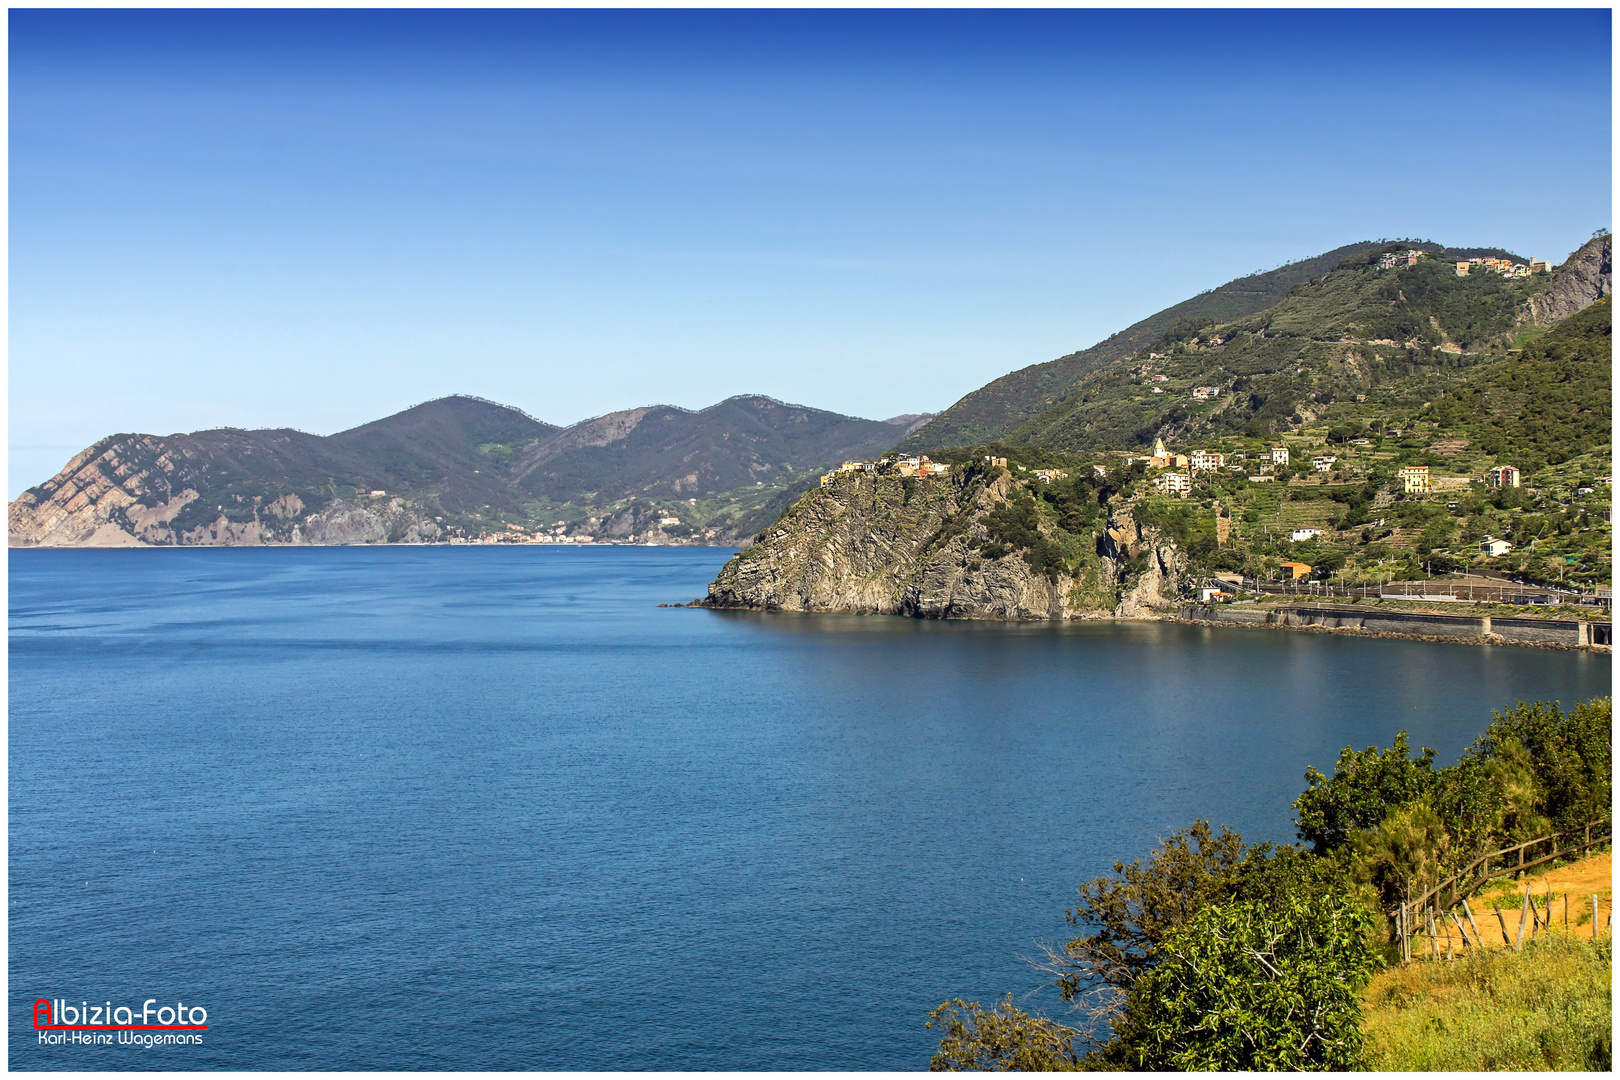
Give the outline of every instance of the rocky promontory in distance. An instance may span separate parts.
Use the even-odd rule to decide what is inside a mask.
[[[563,428],[540,421],[520,410],[462,394],[427,402],[383,419],[326,437],[289,429],[220,429],[175,435],[123,434],[108,436],[75,456],[55,477],[23,493],[8,508],[11,547],[129,547],[491,542],[725,544],[746,537],[776,518],[829,465],[882,452],[929,416],[913,413],[886,421],[865,420],[754,395],[737,396],[700,411],[660,405],[621,411]]]

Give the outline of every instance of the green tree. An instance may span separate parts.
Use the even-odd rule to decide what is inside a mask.
[[[1050,950],[1042,969],[1051,974],[1064,1000],[1087,1007],[1094,1019],[1112,1018],[1139,977],[1156,962],[1159,943],[1210,902],[1223,898],[1244,856],[1242,837],[1224,826],[1216,833],[1205,819],[1168,837],[1147,861],[1115,862],[1114,876],[1101,876],[1080,886],[1078,904],[1064,914],[1069,925],[1094,931],[1070,940],[1059,950]]]
[[[1371,924],[1368,914],[1352,902],[1312,890],[1296,890],[1267,901],[1247,899],[1214,904],[1203,909],[1163,944],[1161,962],[1140,980],[1131,996],[1115,1061],[1136,1069],[1217,1070],[1304,1070],[1347,1069],[1356,1066],[1362,1047],[1361,995],[1378,962],[1368,943]]]
[[[994,1010],[986,1010],[978,1003],[955,999],[943,1003],[931,1013],[926,1028],[942,1027],[944,1031],[939,1050],[930,1060],[930,1071],[1073,1071],[1080,1067],[1075,1045],[1077,1032],[1045,1017],[1028,1014],[1014,1007],[1010,993]]]
[[[1426,794],[1433,784],[1435,751],[1426,747],[1416,759],[1412,758],[1406,730],[1398,733],[1390,750],[1384,751],[1373,745],[1359,752],[1348,746],[1341,753],[1331,780],[1312,766],[1304,773],[1309,788],[1294,801],[1297,836],[1312,845],[1316,854],[1325,854],[1347,843],[1354,830],[1375,827],[1391,809]]]
[[[1612,698],[1606,697],[1575,705],[1567,714],[1555,703],[1517,704],[1513,710],[1495,713],[1492,725],[1476,740],[1468,755],[1481,760],[1511,762],[1535,777],[1536,811],[1558,828],[1576,827],[1611,812]]]
[[[1426,801],[1420,799],[1393,809],[1375,827],[1357,830],[1351,838],[1359,873],[1379,890],[1386,905],[1408,902],[1439,881],[1450,861],[1450,841],[1440,818]]]

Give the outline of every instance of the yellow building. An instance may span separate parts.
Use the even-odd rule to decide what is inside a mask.
[[[1430,469],[1426,466],[1409,466],[1400,471],[1404,484],[1404,491],[1409,494],[1420,494],[1429,492],[1431,487]]]

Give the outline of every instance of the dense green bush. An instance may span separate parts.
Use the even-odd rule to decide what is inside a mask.
[[[1611,812],[1612,725],[1612,699],[1605,698],[1575,705],[1567,714],[1554,703],[1517,704],[1513,710],[1496,713],[1494,722],[1469,750],[1469,757],[1482,761],[1522,762],[1535,779],[1535,810],[1558,828],[1575,828]]]
[[[1412,759],[1406,731],[1400,731],[1387,752],[1372,746],[1358,752],[1347,746],[1341,753],[1331,780],[1313,767],[1307,767],[1305,775],[1309,788],[1292,803],[1297,815],[1298,838],[1311,844],[1316,854],[1325,854],[1349,842],[1354,830],[1376,826],[1391,808],[1424,796],[1433,782],[1435,750],[1425,748],[1417,759]]]
[[[1213,1070],[1312,1070],[1353,1068],[1362,1046],[1360,996],[1378,964],[1369,943],[1370,915],[1343,897],[1323,896],[1302,887],[1262,900],[1235,900],[1205,906],[1161,946],[1161,962],[1135,986],[1122,1028],[1121,1063],[1138,1069]]]

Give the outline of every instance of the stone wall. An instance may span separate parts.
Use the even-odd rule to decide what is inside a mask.
[[[1593,644],[1591,625],[1583,621],[1518,618],[1498,618],[1305,605],[1266,607],[1246,605],[1206,605],[1180,608],[1178,620],[1204,624],[1283,629],[1315,629],[1348,633],[1445,641],[1573,647],[1585,647]]]

